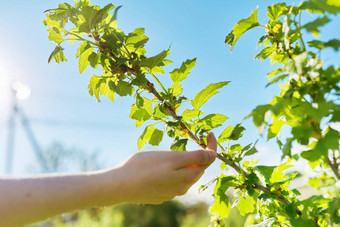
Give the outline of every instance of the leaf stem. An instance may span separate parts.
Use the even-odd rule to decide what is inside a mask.
[[[151,72],[150,73],[150,74],[156,82],[167,95],[168,92],[164,87],[157,77]]]
[[[325,159],[328,165],[329,165],[337,179],[338,180],[340,180],[340,176],[339,171],[336,165],[336,163],[332,163],[332,161],[328,158],[330,157],[325,157]]]
[[[86,41],[92,44],[93,45],[97,46],[99,45],[89,40],[85,39],[78,35],[74,33],[70,32],[66,30],[65,29],[65,33],[70,34],[78,38],[79,40]]]

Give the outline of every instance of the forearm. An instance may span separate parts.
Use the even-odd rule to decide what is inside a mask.
[[[19,226],[28,223],[39,221],[58,214],[92,206],[110,205],[121,202],[120,196],[115,196],[115,192],[119,195],[119,189],[118,174],[115,170],[110,172],[110,183],[105,176],[105,172],[93,172],[77,174],[63,175],[48,175],[31,178],[9,179],[0,179],[0,226]]]

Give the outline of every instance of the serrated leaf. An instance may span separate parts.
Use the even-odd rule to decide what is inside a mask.
[[[231,208],[229,200],[229,198],[226,194],[227,189],[230,187],[236,186],[235,180],[235,176],[226,176],[222,175],[222,176],[218,178],[214,191],[214,196],[216,200],[214,204],[209,208],[209,212],[218,215],[222,218],[226,218],[229,214],[230,208]]]
[[[267,112],[271,110],[272,106],[268,104],[266,105],[260,105],[255,108],[246,118],[253,117],[253,122],[260,132],[261,134],[263,130],[267,120],[266,117]]]
[[[222,125],[228,118],[227,116],[221,114],[215,113],[217,114],[210,114],[201,119],[197,121],[196,120],[196,125],[203,128],[204,129],[208,131],[209,131]]]
[[[84,22],[79,25],[79,30],[80,32],[91,33],[92,30],[107,16],[108,12],[115,8],[111,3],[107,5],[101,9],[98,8],[100,7],[94,6],[86,6],[82,7],[80,13],[79,17],[82,22]]]
[[[268,129],[268,133],[267,138],[268,140],[275,137],[280,131],[285,122],[281,120],[280,120],[276,117],[274,117],[273,120],[272,124],[270,125]]]
[[[149,68],[151,69],[157,66],[162,63],[165,58],[170,54],[170,46],[169,49],[165,51],[163,51],[157,55],[144,59],[140,62],[140,66]]]
[[[294,166],[290,165],[286,164],[288,163],[283,163],[281,164],[274,169],[272,174],[270,178],[270,182],[273,183],[281,181],[289,177],[285,175],[284,175],[283,171]]]
[[[320,17],[311,22],[308,23],[303,26],[307,31],[313,34],[318,36],[320,32],[319,27],[320,27],[330,22],[330,19],[326,16],[322,16],[324,17]]]
[[[174,69],[171,73],[170,71],[170,76],[173,82],[179,82],[187,78],[188,75],[194,66],[195,66],[196,62],[196,58],[192,59],[188,59],[187,61],[183,62],[180,68],[178,69]]]
[[[229,126],[225,128],[223,132],[222,132],[218,138],[218,142],[221,143],[222,143],[228,140],[229,137],[234,127],[233,126]]]
[[[340,13],[340,5],[338,1],[336,0],[310,0],[302,3],[300,7],[303,10],[308,10],[309,12],[325,14],[323,13],[327,12],[331,14],[336,14]]]
[[[192,119],[196,118],[203,114],[203,112],[199,110],[195,109],[189,110],[191,109],[185,109],[181,116],[182,116],[182,117],[184,121],[188,121]]]
[[[171,143],[170,149],[176,151],[186,151],[186,147],[188,139],[175,139],[172,144]]]
[[[265,181],[268,183],[270,183],[270,179],[273,172],[275,168],[275,166],[268,166],[258,165],[260,166],[255,166],[255,168],[259,173],[265,177]]]
[[[239,21],[233,28],[233,29],[229,35],[227,35],[225,42],[226,43],[230,45],[230,52],[232,52],[234,46],[238,39],[247,31],[255,27],[259,26],[258,20],[257,17],[258,8],[254,9],[256,10],[253,10],[251,15],[247,18]]]
[[[291,157],[292,143],[294,140],[294,138],[288,138],[287,137],[286,142],[283,147],[282,150],[282,155],[281,160],[283,160],[283,158],[287,156],[290,157]]]
[[[204,89],[197,94],[196,94],[195,98],[191,101],[192,106],[196,109],[199,109],[203,104],[207,102],[210,97],[218,93],[218,89],[222,88],[223,87],[229,83],[229,81],[224,82],[214,83],[213,83],[209,85]]]
[[[91,47],[90,47],[80,54],[79,59],[79,63],[78,61],[79,67],[79,73],[82,73],[89,65],[90,64],[89,57],[94,51],[95,50]]]
[[[154,119],[158,119],[160,120],[168,117],[169,115],[169,114],[164,107],[165,106],[163,106],[159,104],[157,104],[154,109],[153,117]]]
[[[115,93],[114,91],[110,89],[109,83],[112,82],[112,78],[96,76],[97,75],[93,75],[90,80],[90,82],[88,86],[90,95],[93,96],[94,94],[99,102],[100,102],[100,100],[99,96],[102,95],[107,97],[111,99],[112,103],[113,101],[114,103]]]
[[[253,198],[251,196],[247,195],[246,198],[243,196],[242,195],[237,204],[237,207],[241,215],[244,216],[248,213],[252,213],[254,210],[254,206],[255,202]]]
[[[267,15],[271,20],[275,21],[277,20],[287,12],[288,8],[286,4],[287,3],[279,3],[277,4],[273,4],[272,6],[268,6],[267,9]]]
[[[127,35],[125,43],[128,48],[132,47],[134,52],[136,49],[144,47],[144,45],[148,42],[149,38],[143,34],[145,33],[145,28],[138,28],[133,31],[135,32],[130,33]]]
[[[152,101],[148,99],[143,97],[143,105],[138,107],[136,104],[131,105],[130,118],[137,120],[136,125],[138,127],[144,123],[146,121],[151,118],[152,114],[153,114]]]
[[[54,60],[58,63],[65,61],[67,61],[67,60],[64,54],[63,49],[62,47],[58,46],[56,46],[54,50],[52,52],[48,59],[48,63],[49,63],[53,60]]]
[[[245,152],[244,156],[250,156],[258,152],[258,151],[255,146],[254,144],[254,146]]]
[[[267,87],[273,84],[279,82],[277,81],[283,80],[289,76],[289,74],[283,74],[281,75],[280,75],[271,80],[269,83],[267,83],[265,87]]]
[[[48,39],[55,42],[58,46],[59,45],[64,41],[64,39],[60,32],[58,28],[54,27],[51,28],[47,30],[49,33]]]
[[[274,53],[275,48],[272,46],[268,47],[266,47],[259,52],[255,57],[255,59],[259,59],[264,60],[268,58],[268,57]]]
[[[332,48],[336,51],[338,51],[340,47],[340,40],[336,39],[332,39],[332,40],[327,41],[329,42],[325,42],[318,40],[313,40],[309,42],[308,41],[308,45],[311,47],[314,47],[319,49],[321,50],[327,48]]]
[[[97,54],[94,52],[92,52],[88,58],[88,59],[90,63],[91,67],[96,68],[97,68],[99,60],[99,58],[98,54]]]
[[[183,88],[181,86],[180,82],[174,82],[171,86],[169,90],[170,90],[169,93],[176,97],[182,94],[183,90]]]
[[[120,80],[118,81],[109,83],[110,88],[119,95],[122,96],[127,96],[127,95],[131,96],[133,94],[134,90],[133,86],[129,83],[130,82]]]
[[[230,134],[228,138],[229,139],[234,140],[238,140],[241,136],[242,138],[243,132],[246,129],[242,126],[240,125],[242,124],[237,124],[233,129]]]
[[[159,144],[161,141],[163,136],[163,132],[160,130],[154,127],[154,125],[150,125],[146,127],[142,134],[139,138],[137,143],[138,147],[138,150],[140,150],[144,145],[148,143],[151,145],[159,145]]]

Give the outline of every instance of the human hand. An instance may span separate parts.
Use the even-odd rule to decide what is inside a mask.
[[[118,195],[122,200],[121,202],[143,203],[158,204],[172,199],[176,196],[185,194],[188,190],[203,174],[205,169],[215,160],[216,156],[217,142],[213,133],[209,133],[207,137],[207,142],[208,142],[206,150],[199,150],[187,152],[169,151],[157,151],[139,152],[130,157],[122,166],[115,170],[115,174],[119,171],[120,181],[120,188],[122,189]]]

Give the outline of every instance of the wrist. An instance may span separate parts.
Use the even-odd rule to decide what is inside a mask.
[[[92,193],[91,197],[93,198],[92,205],[90,206],[109,206],[129,201],[127,200],[127,189],[124,185],[124,176],[120,167],[115,168],[99,171],[94,172],[91,174],[93,179],[92,182]]]

